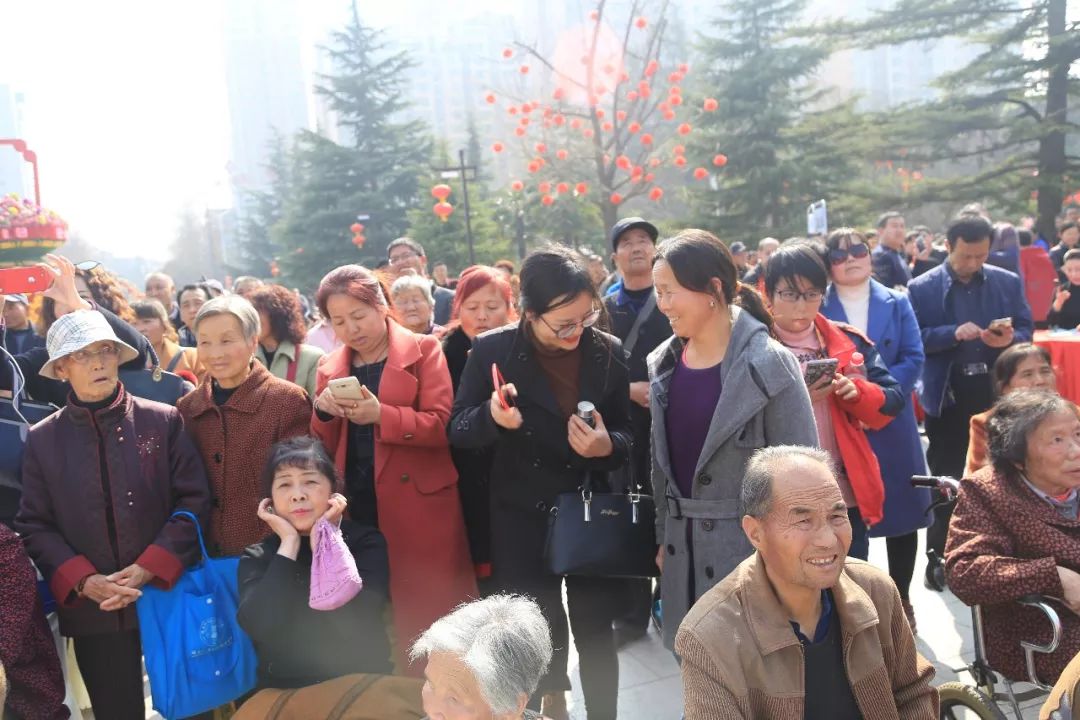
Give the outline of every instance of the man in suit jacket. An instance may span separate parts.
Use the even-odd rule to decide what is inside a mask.
[[[872,253],[874,278],[890,289],[906,287],[911,280],[911,274],[904,252],[904,245],[906,237],[906,227],[904,217],[899,212],[886,212],[880,216],[877,223],[879,243]]]
[[[657,307],[652,278],[652,267],[658,231],[655,226],[638,216],[617,221],[610,234],[613,251],[613,261],[622,279],[619,289],[603,298],[610,320],[612,333],[622,340],[627,356],[631,400],[630,415],[633,440],[630,462],[618,473],[624,480],[616,486],[640,485],[644,492],[651,493],[649,384],[646,360],[649,353],[672,334],[670,323]],[[627,580],[625,599],[628,605],[624,616],[616,619],[617,641],[621,644],[642,636],[647,630],[652,602],[652,584],[649,579]]]
[[[989,409],[994,399],[990,371],[999,354],[1012,343],[1031,341],[1034,323],[1018,275],[987,264],[994,228],[982,217],[960,217],[950,225],[947,235],[950,253],[947,262],[912,281],[909,287],[911,302],[919,324],[926,354],[920,399],[926,414],[925,428],[929,443],[927,458],[932,474],[961,477],[965,468],[970,417]],[[945,586],[941,564],[951,508],[937,508],[934,524],[927,532],[928,562],[926,586],[940,591]]]

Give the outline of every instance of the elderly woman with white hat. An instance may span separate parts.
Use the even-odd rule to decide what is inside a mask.
[[[103,316],[94,310],[81,310],[59,317],[47,335],[48,362],[39,370],[42,376],[66,382],[71,389],[66,407],[30,429],[22,469],[23,497],[15,523],[28,552],[44,576],[58,602],[61,633],[74,639],[76,657],[97,718],[142,720],[145,715],[138,623],[134,605],[146,583],[169,590],[186,567],[198,559],[196,529],[189,520],[171,517],[176,510],[187,510],[199,517],[207,509],[208,493],[205,471],[197,451],[186,434],[177,409],[129,395],[118,378],[118,366],[138,356],[134,348],[118,339]]]

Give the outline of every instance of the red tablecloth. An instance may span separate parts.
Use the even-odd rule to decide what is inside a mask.
[[[1035,331],[1034,336],[1034,343],[1045,348],[1050,352],[1053,366],[1057,374],[1058,389],[1061,395],[1075,403],[1080,404],[1080,334],[1060,334],[1047,331]]]

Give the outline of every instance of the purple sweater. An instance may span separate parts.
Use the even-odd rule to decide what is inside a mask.
[[[665,418],[671,465],[681,497],[691,498],[694,474],[722,391],[721,363],[709,368],[697,369],[688,368],[681,357],[673,372],[669,387],[668,405]]]

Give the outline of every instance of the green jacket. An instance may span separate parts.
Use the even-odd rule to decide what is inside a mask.
[[[306,390],[311,399],[315,397],[316,385],[316,370],[319,360],[325,354],[320,348],[305,344],[300,345],[298,355],[296,345],[290,341],[281,341],[273,358],[272,365],[268,366],[270,373],[276,377],[287,380],[289,364],[295,360],[297,364],[295,376],[293,382]],[[256,357],[263,365],[267,366],[266,357],[263,348],[259,345]]]

